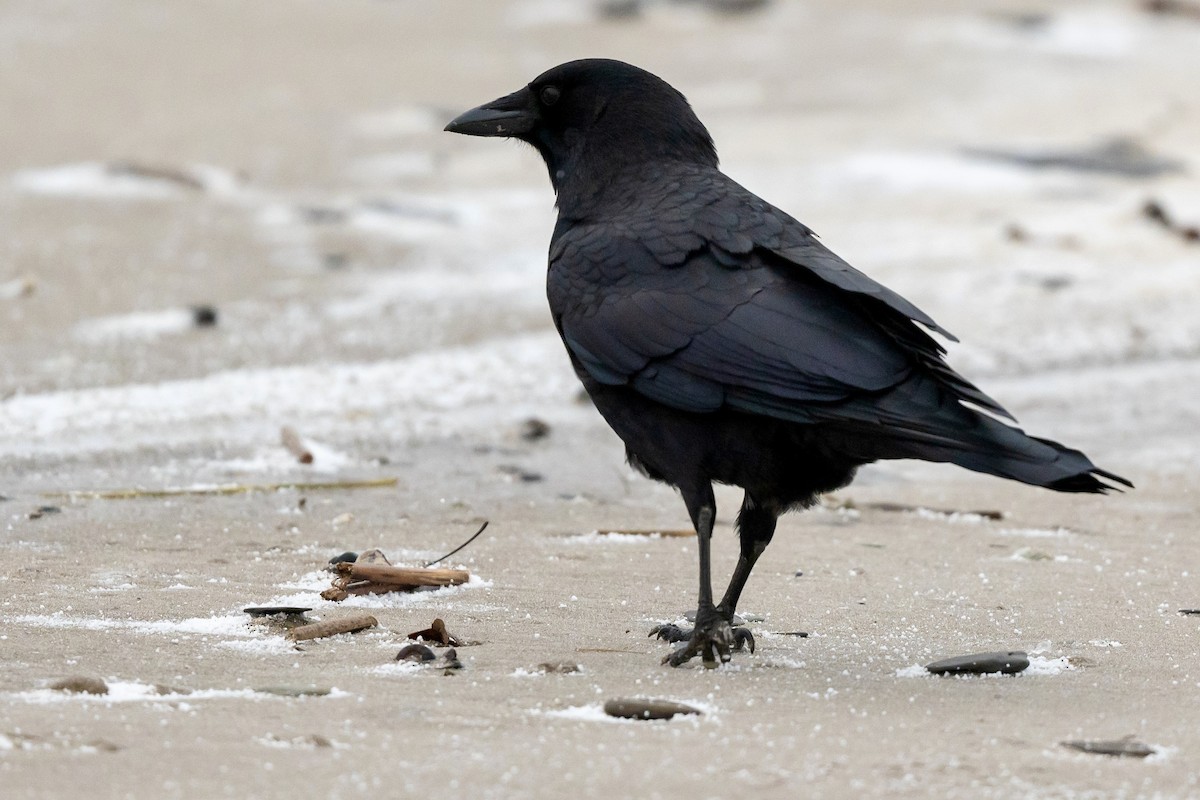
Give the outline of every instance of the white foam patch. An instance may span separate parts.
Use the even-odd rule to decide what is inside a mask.
[[[258,634],[248,624],[246,617],[236,616],[201,618],[192,618],[181,620],[158,620],[154,621],[87,617],[70,617],[61,612],[50,615],[19,615],[4,617],[7,622],[35,627],[58,628],[70,628],[99,631],[106,630],[128,630],[143,634],[166,635],[178,634],[250,636]]]
[[[1078,562],[1082,559],[1074,558],[1061,554],[1053,554],[1038,550],[1028,546],[1019,548],[1007,558],[1014,561],[1043,562],[1056,562],[1060,563],[1073,562]]]
[[[27,738],[17,735],[13,738],[0,732],[0,752],[18,750],[29,751],[27,750],[49,749],[50,745],[48,743]]]
[[[1072,666],[1066,656],[1052,658],[1039,655],[1029,655],[1030,665],[1019,675],[1040,676],[1055,676],[1067,671],[1072,671],[1077,668]]]
[[[516,265],[511,269],[496,272],[483,279],[458,272],[438,271],[412,271],[394,275],[372,276],[369,282],[364,284],[358,294],[332,301],[324,306],[323,315],[338,321],[346,321],[377,317],[380,313],[398,306],[423,305],[461,302],[467,299],[497,296],[504,296],[507,302],[525,301],[540,304],[544,303],[544,291],[538,288],[539,282],[531,271]],[[522,263],[537,264],[539,272],[545,272],[541,262],[545,257],[531,252],[521,258]]]
[[[989,518],[977,513],[967,512],[947,512],[924,508],[918,508],[915,513],[919,518],[948,522],[954,524],[980,524],[988,522]]]
[[[374,674],[386,676],[406,676],[416,674],[426,669],[428,665],[435,663],[434,662],[393,661],[389,663],[378,666],[369,671]]]
[[[332,447],[302,436],[302,444],[313,457],[310,463],[299,465],[296,456],[281,445],[272,445],[261,448],[250,457],[208,462],[209,466],[233,474],[254,474],[271,475],[303,469],[303,473],[317,475],[333,475],[358,463],[351,456]]]
[[[254,741],[264,746],[279,749],[303,749],[310,750],[330,748],[335,749],[346,749],[348,745],[336,741],[323,738],[319,739],[313,736],[301,736],[285,739],[272,735],[255,737]]]
[[[105,679],[109,691],[102,695],[67,692],[50,689],[41,689],[0,695],[20,702],[49,705],[76,702],[88,704],[106,704],[141,702],[162,703],[169,707],[187,710],[192,703],[212,700],[235,699],[261,701],[295,699],[251,689],[205,689],[186,692],[171,692],[161,693],[158,687],[140,682]],[[353,696],[348,692],[333,687],[323,698],[341,698]]]
[[[280,635],[276,635],[253,639],[235,639],[216,643],[218,647],[235,651],[248,655],[257,656],[292,654],[296,652],[293,642]]]
[[[1035,27],[1023,28],[976,16],[959,15],[929,19],[917,37],[930,42],[956,42],[975,48],[1066,56],[1093,59],[1120,59],[1134,51],[1143,35],[1146,24],[1141,15],[1130,14],[1121,9],[1078,8],[1056,10]]]
[[[589,545],[618,543],[623,544],[636,544],[648,541],[660,541],[666,538],[681,538],[686,540],[687,537],[664,537],[660,533],[638,534],[630,534],[611,532],[594,531],[583,534],[573,534],[560,537],[560,541],[568,544]]]
[[[109,586],[103,586],[93,587],[88,590],[91,593],[113,593],[126,591],[137,588],[136,584],[127,582]]]
[[[149,311],[95,318],[82,321],[74,326],[72,333],[77,340],[95,344],[113,340],[132,339],[150,340],[161,336],[182,333],[194,328],[194,314],[188,309],[166,309],[158,311]]]
[[[535,678],[544,677],[548,675],[559,675],[580,677],[584,676],[586,671],[582,667],[572,671],[562,671],[533,668],[518,667],[508,676],[516,678]]]
[[[1067,537],[1073,534],[1072,530],[1062,527],[1052,529],[1032,528],[1008,528],[997,530],[996,533],[1002,536],[1025,537],[1030,538],[1062,538]]]
[[[1156,751],[1145,758],[1145,762],[1152,763],[1161,763],[1173,757],[1178,751],[1179,747],[1151,743],[1147,743],[1147,746]]]
[[[1124,646],[1122,642],[1114,640],[1093,639],[1088,642],[1092,646],[1104,648],[1119,648]]]
[[[0,402],[0,450],[13,457],[59,453],[80,457],[89,452],[125,452],[157,445],[210,444],[213,440],[276,441],[279,419],[288,419],[302,431],[319,431],[339,424],[358,431],[368,424],[403,438],[493,429],[520,408],[553,406],[575,390],[557,336],[549,332],[494,339],[477,345],[424,352],[400,359],[360,364],[335,364],[227,371],[196,379],[21,395]]]
[[[98,162],[83,162],[50,167],[19,170],[12,177],[12,184],[17,190],[33,194],[87,198],[133,199],[166,199],[180,195],[180,187],[171,181],[132,174],[112,169],[109,165]]]
[[[569,707],[564,709],[552,710],[534,710],[530,712],[537,715],[566,720],[592,722],[619,723],[636,723],[640,721],[610,716],[605,713],[601,703]]]
[[[933,190],[962,193],[977,193],[1003,191],[1017,192],[1033,190],[1038,184],[1029,173],[1007,165],[983,163],[952,154],[936,152],[902,152],[878,151],[861,153],[822,169],[822,177],[832,182],[847,181],[870,184],[880,189],[898,192],[907,192],[915,190]]]
[[[445,209],[416,206],[407,207],[385,203],[354,207],[346,213],[346,222],[358,231],[402,242],[415,242],[445,235],[455,227],[456,217],[452,211]]]
[[[97,631],[122,630],[141,635],[170,636],[183,639],[199,636],[207,642],[209,638],[225,640],[212,642],[216,646],[250,655],[267,655],[293,652],[292,644],[282,636],[270,634],[251,624],[244,615],[220,617],[149,621],[78,617],[70,617],[60,612],[52,615],[19,615],[4,618],[7,623],[38,627]]]
[[[916,664],[906,667],[897,669],[895,673],[896,677],[907,678],[911,678],[926,677],[932,674],[922,665]]]

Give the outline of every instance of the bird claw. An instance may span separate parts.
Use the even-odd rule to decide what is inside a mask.
[[[648,635],[670,643],[674,643],[689,640],[694,632],[690,629],[683,629],[676,625],[672,624],[660,624],[651,629]]]
[[[697,626],[687,644],[675,650],[663,659],[662,664],[674,667],[679,667],[699,654],[706,668],[712,668],[729,661],[733,650],[742,648],[735,646],[739,641],[743,641],[725,619],[718,619],[706,626]]]
[[[732,633],[734,640],[734,645],[733,649],[740,652],[744,649],[748,649],[751,654],[755,653],[756,643],[753,634],[747,627],[736,627],[732,629]]]

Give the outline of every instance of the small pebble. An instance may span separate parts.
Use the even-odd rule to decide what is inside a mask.
[[[1144,758],[1154,754],[1156,750],[1148,745],[1137,740],[1132,736],[1127,736],[1121,739],[1113,740],[1078,740],[1064,741],[1059,744],[1065,747],[1087,753],[1123,757]]]
[[[422,662],[436,660],[437,657],[433,650],[427,646],[422,644],[410,644],[400,649],[394,660],[399,661],[409,661]]]
[[[279,606],[277,607],[248,607],[243,609],[243,612],[253,617],[262,617],[280,615],[299,616],[313,609],[309,607],[295,607]]]
[[[332,690],[328,688],[305,687],[273,686],[254,688],[255,692],[284,697],[319,697],[328,696]]]
[[[443,655],[442,659],[445,670],[445,674],[450,674],[457,670],[461,670],[465,667],[458,658],[455,648],[449,648]]]
[[[550,425],[542,420],[535,418],[529,418],[521,423],[518,429],[518,435],[522,440],[531,442],[540,440],[548,436],[551,430]]]
[[[1029,665],[1028,655],[1022,651],[1008,651],[965,655],[932,662],[924,667],[931,673],[941,675],[978,674],[989,674],[993,673],[1016,674],[1026,669]]]
[[[218,313],[216,308],[210,305],[196,305],[191,308],[193,323],[198,328],[213,327],[217,324],[218,318]]]
[[[668,700],[636,698],[619,698],[606,701],[604,705],[604,712],[610,716],[629,719],[644,720],[661,720],[670,719],[678,715],[701,715],[702,711],[694,707]]]
[[[354,563],[358,558],[358,554],[351,551],[346,551],[329,559],[329,564],[346,563]]]
[[[82,676],[73,676],[56,681],[49,685],[50,689],[78,694],[106,695],[109,689],[105,681],[97,678]]]
[[[45,505],[47,506],[41,506],[28,514],[28,518],[32,520],[37,519],[49,514],[54,514],[61,513],[61,507],[53,506]]]
[[[538,665],[538,669],[542,672],[547,673],[573,674],[582,672],[582,668],[579,664],[572,662],[544,662]]]

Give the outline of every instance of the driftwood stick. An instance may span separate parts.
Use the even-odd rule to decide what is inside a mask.
[[[137,488],[93,491],[44,492],[41,496],[49,498],[90,499],[117,499],[158,498],[193,495],[232,495],[261,492],[272,492],[289,489],[313,491],[326,490],[380,488],[395,486],[398,482],[396,476],[376,479],[318,482],[288,482],[265,484],[230,484],[187,488],[141,489]]]
[[[281,428],[281,443],[291,454],[295,456],[298,462],[302,464],[311,464],[314,460],[313,454],[296,430],[288,425]]]
[[[328,620],[294,628],[288,634],[293,641],[301,641],[332,636],[344,633],[355,632],[378,625],[375,616],[363,613],[359,613],[333,620]]]
[[[345,575],[354,579],[395,586],[446,586],[466,583],[470,578],[470,573],[465,570],[398,567],[388,565],[351,563],[343,562],[335,565],[339,575]]]
[[[595,532],[600,535],[614,535],[637,536],[669,538],[675,538],[696,537],[695,531],[691,529],[600,529]]]

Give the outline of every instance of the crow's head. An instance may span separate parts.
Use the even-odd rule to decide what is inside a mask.
[[[469,135],[517,138],[534,146],[545,160],[556,192],[572,181],[605,181],[620,172],[652,162],[681,161],[717,167],[717,158],[712,140],[682,94],[655,75],[617,60],[587,59],[565,63],[547,71],[516,92],[463,113],[446,126],[447,131]]]

